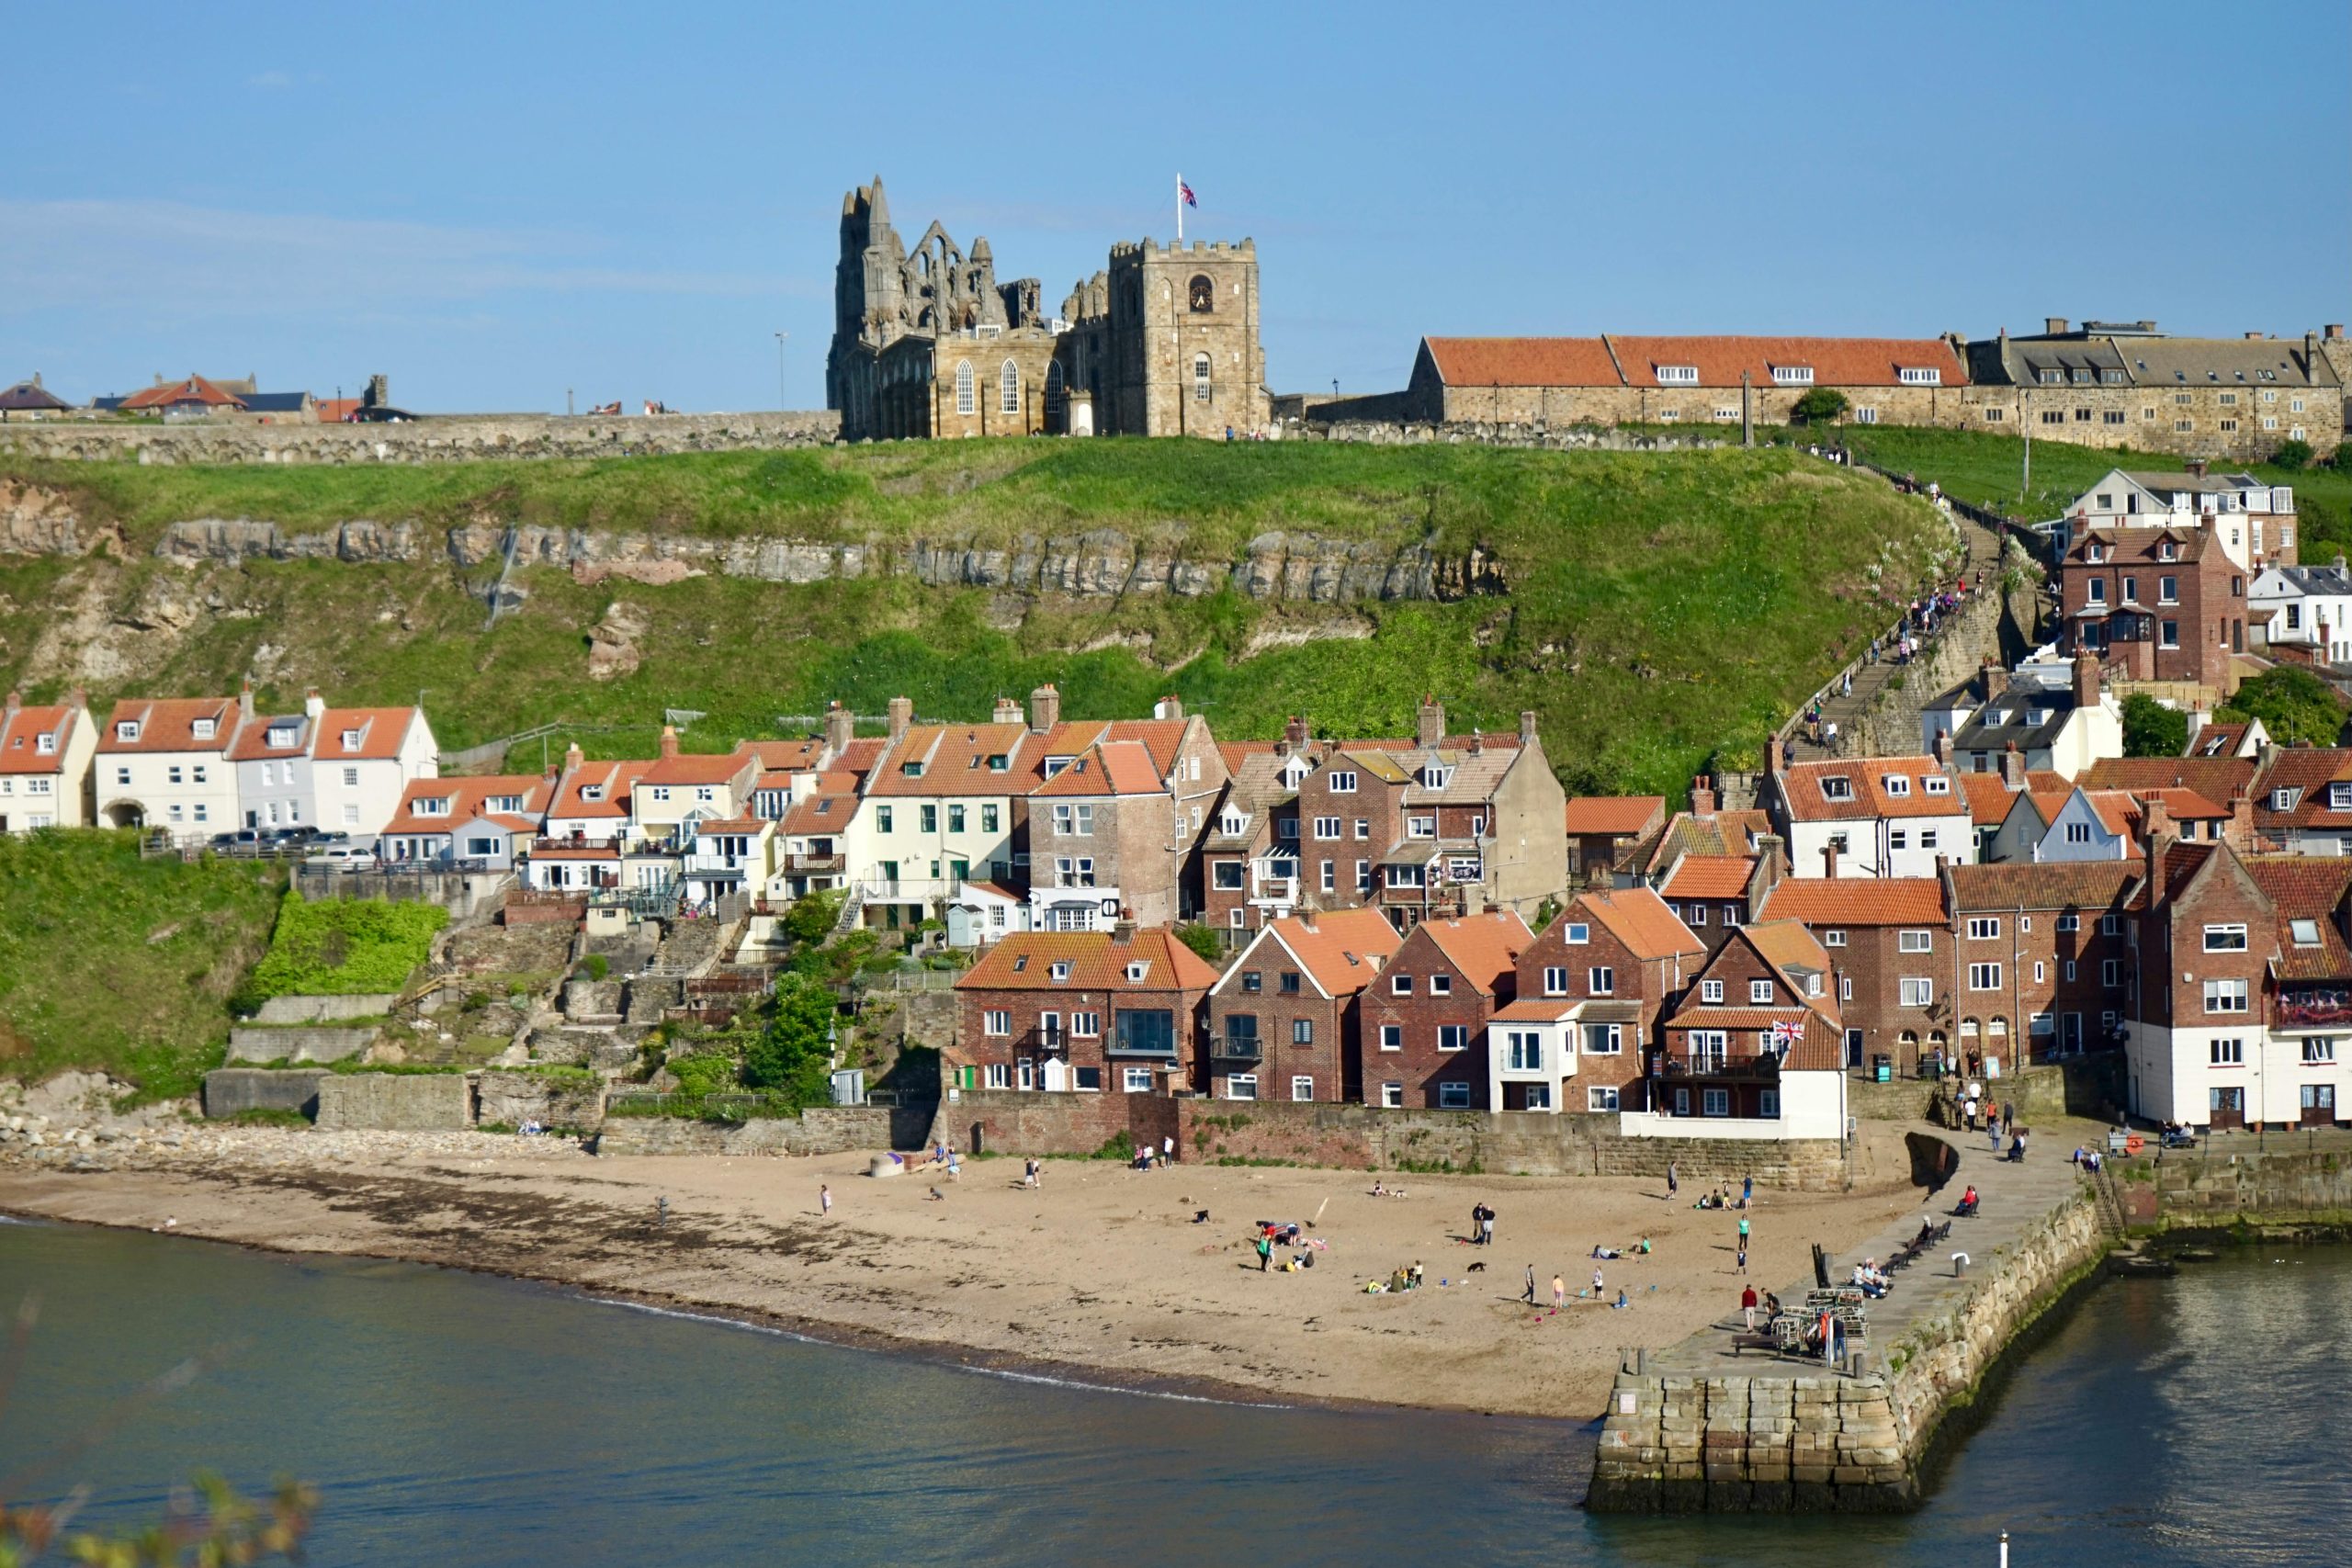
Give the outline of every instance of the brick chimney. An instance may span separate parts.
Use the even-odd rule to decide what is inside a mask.
[[[824,739],[829,761],[839,757],[847,748],[854,738],[854,714],[836,700],[829,702],[824,717]]]
[[[2200,479],[2206,477],[2208,472],[2208,461],[2201,457],[2189,460],[2187,465],[2187,471],[2190,476]]]
[[[1114,946],[1126,947],[1132,945],[1136,930],[1133,918],[1132,910],[1123,907],[1112,931],[1112,942]]]
[[[659,748],[659,755],[665,760],[678,757],[680,750],[678,736],[673,726],[665,724],[662,732]]]
[[[2100,672],[2098,660],[2088,649],[2078,650],[2074,661],[2072,677],[2075,703],[2078,709],[2095,708],[2100,698]]]
[[[1758,866],[1750,881],[1751,924],[1760,916],[1761,906],[1766,896],[1790,871],[1785,841],[1775,833],[1757,834],[1754,840]]]
[[[254,714],[254,707],[253,685],[249,678],[243,681],[238,700],[239,712],[242,718],[250,722]]]
[[[1522,746],[1533,745],[1537,739],[1537,716],[1534,710],[1521,710],[1519,716],[1520,726],[1520,739]]]
[[[1031,729],[1040,732],[1048,731],[1060,722],[1060,697],[1055,683],[1046,682],[1032,691],[1029,702]]]
[[[584,754],[575,740],[569,744],[565,752],[561,766],[563,776],[569,776],[577,772],[584,763]]]
[[[1709,780],[1702,776],[1694,780],[1691,788],[1691,811],[1694,816],[1703,818],[1713,818],[1717,809],[1717,796]]]
[[[2007,693],[2009,682],[2009,671],[2003,666],[1988,658],[1980,665],[1980,680],[1987,703]]]
[[[1954,748],[1953,732],[1947,730],[1939,730],[1935,740],[1933,753],[1939,765],[1948,771],[1951,768]]]
[[[1303,716],[1294,715],[1285,726],[1283,738],[1294,750],[1304,746],[1309,739],[1309,728]]]
[[[1482,735],[1475,727],[1468,739],[1467,749],[1470,755],[1479,755],[1483,753],[1484,746]]]
[[[2246,331],[2243,335],[2245,341],[2261,341],[2265,335],[2261,331]]]
[[[2003,784],[2006,790],[2012,793],[2025,791],[2028,782],[2025,758],[2015,742],[2011,741],[2007,746],[2001,758]]]
[[[1185,716],[1182,702],[1177,694],[1170,694],[1159,698],[1154,706],[1153,715],[1155,719],[1163,721],[1181,720]]]
[[[1445,716],[1443,706],[1431,695],[1425,695],[1417,712],[1417,741],[1421,749],[1433,749],[1440,746],[1445,735]]]
[[[2345,326],[2341,323],[2329,323],[2323,328],[2324,337],[2328,340],[2342,340],[2345,336]]]
[[[5,712],[12,716],[23,706],[21,691],[11,690],[6,694]]]
[[[1835,841],[1825,843],[1823,850],[1824,868],[1824,877],[1834,880],[1838,875],[1838,853]]]
[[[992,713],[992,722],[999,724],[1017,724],[1023,721],[1023,707],[1018,701],[1008,696],[1001,695],[996,699]]]
[[[2143,799],[2143,835],[2152,840],[2159,837],[2170,837],[2174,834],[2168,810],[2160,796],[2152,795]]]
[[[2154,830],[2162,809],[2160,803],[2153,803],[2145,823],[2151,830],[2146,833],[2144,857],[2147,907],[2152,914],[2160,911],[2166,897],[2165,857],[2171,844],[2171,836],[2168,831],[2160,833]]]
[[[1317,930],[1317,912],[1312,907],[1300,908],[1297,917],[1304,930],[1312,931]]]
[[[2053,336],[2064,334],[2068,331],[2069,321],[2067,318],[2054,317],[2045,317],[2045,334]]]
[[[912,702],[903,694],[889,699],[887,708],[888,717],[888,734],[890,740],[895,741],[902,738],[910,726],[912,714]]]

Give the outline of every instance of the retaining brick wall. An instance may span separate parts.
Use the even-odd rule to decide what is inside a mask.
[[[365,1052],[378,1039],[377,1026],[345,1027],[321,1026],[268,1027],[233,1026],[226,1058],[230,1062],[268,1063],[279,1061],[329,1063],[344,1060]]]
[[[330,1074],[319,1080],[316,1124],[328,1129],[415,1131],[461,1131],[473,1126],[473,1087],[463,1074]]]
[[[605,1122],[595,1145],[598,1155],[657,1156],[662,1155],[820,1155],[888,1148],[892,1143],[892,1111],[885,1107],[810,1107],[795,1118],[763,1118],[730,1125],[673,1118],[615,1118]]]

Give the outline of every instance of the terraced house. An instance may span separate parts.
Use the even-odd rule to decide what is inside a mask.
[[[1933,757],[1877,757],[1808,762],[1770,773],[1762,795],[1774,824],[1785,839],[1792,865],[1808,870],[1821,866],[1828,876],[1932,876],[1945,861],[1971,863],[1977,845],[1971,807],[1944,763]]]
[[[409,786],[379,841],[379,853],[386,861],[427,867],[503,873],[514,870],[539,837],[557,784],[552,774],[489,775],[418,781]]]
[[[253,716],[250,691],[239,698],[127,699],[118,704],[99,733],[95,767],[98,823],[108,827],[152,827],[185,838],[203,837],[238,828],[236,781],[229,752],[243,724]]]
[[[1818,942],[1830,965],[1830,985],[1841,1024],[1842,1062],[1849,1066],[1871,1066],[1883,1060],[1894,1074],[1917,1076],[1922,1061],[1954,1061],[1951,988],[1952,926],[1944,881],[1937,877],[1883,878],[1868,881],[1809,877],[1783,880],[1771,890],[1761,913],[1767,922],[1795,921]]]
[[[26,833],[39,829],[82,827],[91,822],[91,771],[97,734],[83,694],[76,689],[59,704],[25,705],[20,693],[10,691],[0,712],[0,833]]]
[[[1658,1024],[1708,957],[1704,945],[1657,895],[1645,888],[1582,892],[1519,953],[1514,998],[1495,1010],[1486,1027],[1487,1106],[1494,1110],[1600,1113],[1639,1108],[1650,1051],[1661,1043]]]
[[[958,1034],[946,1064],[951,1083],[959,1089],[1066,1092],[1167,1093],[1197,1088],[1201,1078],[1200,1019],[1204,999],[1217,972],[1165,931],[1139,931],[1123,922],[1108,931],[1012,933],[985,952],[956,984]]]
[[[1490,1077],[1481,1046],[1490,1020],[1517,996],[1517,961],[1533,939],[1524,920],[1514,911],[1491,910],[1465,917],[1442,916],[1416,922],[1362,1003],[1363,1036],[1363,1098],[1366,1103],[1390,1108],[1490,1109]]]
[[[1260,928],[1215,984],[1205,1005],[1209,1093],[1222,1100],[1359,1100],[1364,1084],[1362,1000],[1404,939],[1382,915],[1373,910],[1343,909],[1279,918]]]
[[[1845,1122],[1843,1023],[1831,984],[1831,964],[1823,947],[1797,921],[1779,920],[1745,927],[1708,962],[1662,1027],[1662,1044],[1652,1053],[1645,1111],[1623,1113],[1620,1129],[1634,1136],[1693,1136],[1740,1139],[1841,1138]]]

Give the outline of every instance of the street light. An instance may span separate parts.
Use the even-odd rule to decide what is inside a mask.
[[[777,344],[778,352],[779,392],[779,410],[788,409],[788,394],[786,389],[786,374],[785,367],[786,342],[789,335],[788,332],[779,331],[774,333]]]

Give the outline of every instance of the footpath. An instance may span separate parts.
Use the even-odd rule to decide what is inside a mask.
[[[1866,1303],[1868,1332],[1839,1367],[1738,1346],[1736,1311],[1671,1348],[1629,1353],[1611,1390],[1589,1503],[1600,1511],[1894,1511],[1917,1503],[1917,1471],[1945,1415],[1969,1398],[2013,1337],[2097,1263],[2109,1238],[2090,1180],[2069,1163],[2060,1138],[2037,1139],[2026,1162],[2001,1161],[1983,1139],[1923,1125],[1908,1133],[1916,1148],[1952,1171],[1932,1198],[1830,1261],[1831,1282],[1844,1283],[1865,1257],[1885,1261],[1917,1235],[1923,1218],[1953,1226],[1948,1239],[1895,1276],[1888,1296]],[[1782,1303],[1800,1307],[1815,1280],[1807,1276],[1780,1287]],[[1975,1218],[1953,1216],[1960,1194],[1973,1182],[1982,1201]],[[1774,1221],[1769,1202],[1751,1216],[1759,1230]]]

